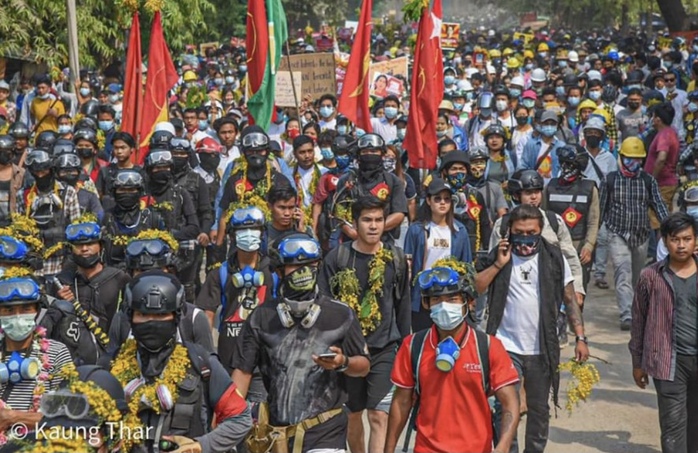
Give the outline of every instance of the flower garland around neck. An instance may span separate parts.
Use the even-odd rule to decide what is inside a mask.
[[[169,391],[172,404],[176,403],[178,396],[178,383],[183,381],[191,364],[187,350],[183,345],[177,344],[168,360],[167,366],[162,374],[151,383],[147,383],[142,376],[137,356],[137,344],[134,339],[130,339],[125,342],[116,358],[112,363],[111,372],[124,388],[128,404],[128,413],[125,420],[126,424],[138,426],[140,422],[138,415],[141,404],[148,406],[156,413],[161,413],[161,404],[158,395]],[[138,439],[130,439],[130,442],[139,443]],[[130,447],[124,450],[130,451]]]
[[[225,213],[224,218],[225,223],[228,223],[234,211],[252,206],[259,208],[264,214],[266,221],[271,221],[271,213],[266,198],[267,194],[272,186],[272,179],[273,169],[269,159],[266,163],[266,178],[254,184],[248,180],[247,175],[248,164],[245,158],[241,157],[235,160],[234,167],[231,177],[242,174],[242,178],[236,181],[234,189],[237,196],[237,201],[232,202]]]
[[[389,250],[382,247],[369,262],[368,287],[359,301],[360,296],[363,292],[354,267],[349,267],[340,271],[331,278],[330,283],[334,297],[346,304],[355,312],[359,320],[364,337],[368,335],[374,331],[381,322],[381,317],[379,301],[383,294],[387,263],[393,260],[393,253]]]
[[[25,447],[20,450],[20,453],[63,453],[67,452],[92,453],[97,451],[97,449],[91,446],[90,443],[79,434],[75,434],[74,436],[66,436],[65,438],[57,439],[51,439],[37,440],[34,442],[26,442]]]
[[[46,336],[46,328],[37,326],[34,331],[31,347],[31,352],[28,356],[34,355],[38,352],[41,367],[35,379],[36,383],[32,395],[32,404],[28,411],[31,412],[38,412],[41,398],[46,391],[46,386],[51,377],[48,371],[51,367],[48,352],[50,343]],[[0,445],[3,445],[9,440],[5,434],[0,432]],[[4,363],[5,359],[4,354],[4,349],[0,349],[0,363]],[[11,409],[11,407],[0,399],[0,408]]]
[[[298,164],[295,164],[293,175],[300,203],[299,203],[304,215],[304,221],[305,225],[312,225],[312,213],[313,205],[312,201],[306,208],[305,203],[305,193],[303,190],[301,183],[302,178],[300,174]],[[313,164],[313,173],[308,190],[308,194],[311,198],[315,195],[320,180],[322,176],[322,174],[319,168],[316,164]]]
[[[39,194],[37,185],[33,184],[30,188],[26,196],[25,212],[29,213],[33,207],[35,201]],[[60,210],[63,206],[62,198],[60,192],[60,185],[58,181],[54,181],[53,193],[52,194],[57,202],[58,206],[56,207]]]

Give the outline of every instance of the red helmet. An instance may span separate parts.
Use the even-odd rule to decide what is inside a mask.
[[[218,153],[222,152],[220,143],[214,139],[210,137],[205,137],[198,142],[196,146],[196,153]]]

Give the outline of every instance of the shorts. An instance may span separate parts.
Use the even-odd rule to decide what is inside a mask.
[[[346,380],[348,396],[347,407],[352,412],[358,412],[368,409],[378,409],[388,411],[384,409],[390,406],[386,405],[384,399],[391,391],[393,387],[390,377],[392,369],[396,356],[396,344],[392,343],[381,350],[371,351],[370,370],[368,375],[364,378],[352,377],[347,377]]]

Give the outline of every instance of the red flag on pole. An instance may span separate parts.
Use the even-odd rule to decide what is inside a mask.
[[[344,115],[359,128],[367,132],[372,132],[369,107],[369,80],[368,75],[370,63],[370,50],[372,26],[372,10],[373,0],[363,0],[360,17],[345,77],[343,84],[338,106],[338,111]]]
[[[179,78],[169,52],[164,35],[161,22],[161,14],[158,10],[154,16],[151,32],[148,62],[148,69],[140,128],[140,146],[139,165],[143,164],[148,148],[149,141],[156,124],[168,120],[168,93],[175,85]]]
[[[124,96],[123,103],[121,130],[130,134],[138,140],[140,112],[143,100],[142,81],[142,59],[139,16],[138,12],[134,12],[129,36],[125,76]]]
[[[442,18],[442,0],[435,0],[432,9],[424,8],[419,24],[413,67],[408,122],[403,148],[407,150],[410,166],[414,168],[435,169],[438,151],[435,126],[438,114],[438,107],[443,97],[444,89],[442,52],[440,38]]]
[[[248,0],[248,5],[246,29],[246,40],[247,60],[248,92],[251,96],[259,90],[264,80],[269,49],[269,36],[265,0]],[[254,119],[250,114],[250,124],[254,124]]]

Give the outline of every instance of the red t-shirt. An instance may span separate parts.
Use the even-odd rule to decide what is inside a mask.
[[[474,333],[469,328],[461,345],[461,351],[453,369],[449,372],[443,372],[435,367],[436,356],[435,351],[438,341],[438,334],[433,326],[425,343],[419,367],[420,395],[420,405],[417,421],[417,434],[414,453],[459,452],[488,453],[492,451],[493,436],[490,406],[483,388],[480,363]],[[517,383],[519,379],[512,362],[500,341],[490,335],[489,357],[490,367],[490,384],[493,393],[505,386]],[[403,345],[399,348],[392,372],[391,379],[396,386],[404,388],[414,388],[415,383],[412,372],[410,345],[412,334],[403,340]]]
[[[657,134],[650,145],[644,171],[652,175],[659,151],[667,152],[666,163],[660,172],[657,178],[657,182],[660,187],[667,186],[676,186],[679,181],[676,170],[678,160],[680,151],[680,145],[678,136],[675,130],[671,127],[666,127]]]

